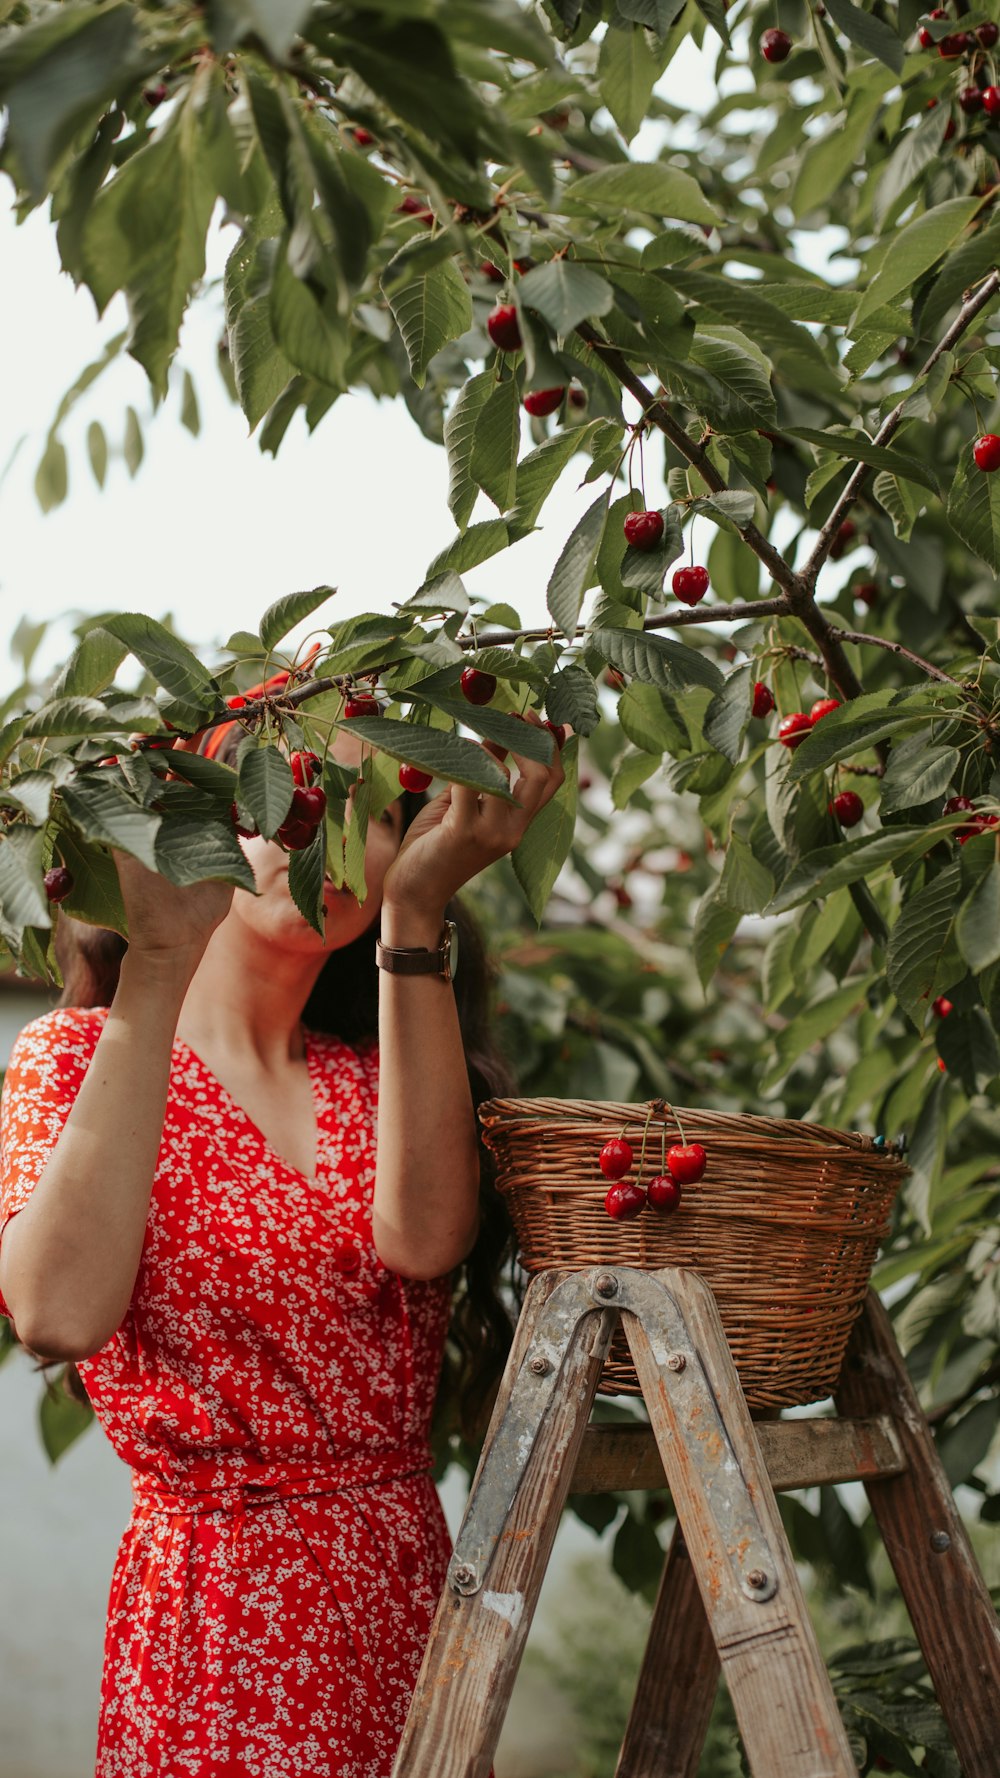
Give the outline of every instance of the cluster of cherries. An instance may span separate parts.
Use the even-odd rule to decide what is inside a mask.
[[[986,50],[992,49],[1000,38],[1000,27],[992,21],[984,21],[974,32],[962,31],[946,34],[935,41],[934,35],[923,25],[918,32],[918,42],[923,49],[936,48],[941,59],[952,60],[979,49]],[[965,89],[959,97],[964,110],[977,109],[977,105],[964,104],[965,92],[974,91],[981,105],[983,101],[983,95],[979,88]],[[932,20],[939,21],[948,18],[947,8],[935,8],[927,16]],[[997,88],[992,87],[985,90],[998,94],[995,110],[1000,110],[1000,95]],[[987,107],[991,115],[995,114],[991,108]]]
[[[587,405],[586,391],[578,385],[563,385],[528,392],[523,399],[524,410],[533,417],[545,417],[555,412],[567,397],[571,406],[580,409]],[[501,303],[496,306],[487,319],[487,331],[493,344],[503,353],[515,353],[521,350],[523,344],[516,306],[511,303]],[[503,280],[503,273],[490,262],[484,262],[481,269],[489,276]],[[520,270],[525,262],[514,261],[515,268]]]
[[[274,836],[288,852],[303,850],[311,844],[324,818],[327,801],[324,789],[313,782],[322,771],[322,762],[313,751],[296,751],[290,755],[290,764],[295,787],[288,813]],[[231,817],[236,833],[245,838],[256,837],[257,828],[243,821],[237,803],[231,803]]]
[[[976,812],[974,802],[965,795],[956,795],[946,801],[943,808],[943,814],[971,813],[972,819],[955,830],[955,836],[961,846],[970,839],[985,831],[1000,826],[1000,817],[994,814]]]
[[[496,676],[468,665],[460,675],[460,689],[468,702],[480,707],[489,703],[495,694],[497,686]],[[372,694],[355,694],[346,699],[343,712],[345,718],[381,715],[381,706]],[[399,782],[402,788],[413,793],[422,793],[430,784],[434,775],[408,763],[399,766]],[[567,732],[565,726],[546,720],[542,724],[552,735],[560,752],[565,742]]]
[[[677,1209],[681,1201],[682,1187],[696,1183],[705,1173],[708,1155],[700,1143],[686,1141],[678,1119],[681,1141],[666,1148],[665,1132],[661,1140],[661,1173],[648,1180],[645,1186],[624,1177],[632,1168],[634,1161],[633,1148],[623,1135],[609,1139],[599,1153],[599,1166],[605,1178],[612,1182],[604,1198],[604,1210],[613,1220],[630,1220],[639,1215],[647,1202],[660,1213],[670,1213]],[[649,1123],[647,1119],[639,1168],[642,1172],[645,1150],[645,1138]]]
[[[661,541],[665,527],[664,515],[658,510],[646,509],[627,513],[623,522],[623,535],[629,547],[644,552],[652,551]],[[672,577],[672,590],[678,600],[689,606],[697,605],[709,590],[710,582],[708,571],[703,565],[691,565],[677,569]]]
[[[838,699],[827,697],[816,700],[809,711],[794,712],[783,718],[778,727],[778,740],[791,750],[800,745],[817,722],[841,706]],[[829,811],[845,829],[858,825],[864,814],[864,800],[854,791],[845,791],[837,794],[828,804]],[[751,712],[757,719],[767,716],[775,707],[775,699],[769,687],[763,682],[757,681],[753,688]]]

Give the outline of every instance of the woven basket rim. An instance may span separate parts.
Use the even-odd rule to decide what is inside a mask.
[[[783,1157],[791,1158],[796,1152],[813,1156],[824,1151],[829,1159],[842,1158],[835,1152],[841,1149],[844,1159],[867,1158],[882,1168],[890,1165],[902,1178],[912,1171],[894,1146],[877,1147],[873,1135],[859,1131],[847,1131],[798,1119],[770,1118],[759,1114],[722,1112],[657,1100],[634,1102],[563,1100],[548,1098],[490,1098],[477,1108],[485,1139],[494,1132],[511,1132],[518,1126],[558,1129],[565,1134],[588,1134],[594,1125],[632,1126],[640,1134],[649,1114],[649,1129],[677,1130],[677,1116],[686,1127],[712,1134],[714,1140],[746,1148],[749,1139],[781,1140]]]

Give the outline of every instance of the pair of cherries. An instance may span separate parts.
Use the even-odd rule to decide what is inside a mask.
[[[600,1152],[599,1165],[605,1178],[612,1181],[604,1200],[605,1211],[613,1220],[630,1220],[639,1215],[647,1202],[661,1213],[674,1212],[680,1204],[683,1186],[695,1183],[703,1177],[707,1162],[706,1151],[700,1143],[680,1142],[665,1151],[665,1172],[650,1179],[645,1187],[623,1176],[633,1167],[634,1156],[631,1144],[622,1137],[608,1139]]]

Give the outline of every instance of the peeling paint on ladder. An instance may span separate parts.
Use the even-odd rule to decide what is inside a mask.
[[[510,1623],[512,1628],[516,1628],[522,1616],[524,1604],[523,1595],[519,1592],[505,1593],[488,1590],[484,1590],[481,1595],[482,1605],[486,1609],[494,1612]]]

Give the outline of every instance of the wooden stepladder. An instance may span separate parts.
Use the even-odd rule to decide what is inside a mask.
[[[854,1479],[863,1480],[966,1778],[997,1778],[1000,1771],[1000,1626],[883,1308],[872,1291],[852,1339],[835,1397],[837,1417],[755,1422],[751,1419],[710,1288],[695,1271],[604,1268],[580,1272],[545,1271],[529,1287],[393,1768],[393,1778],[487,1778],[566,1497],[569,1493],[670,1486],[677,1520],[615,1778],[696,1778],[721,1665],[754,1778],[855,1778],[856,1771],[777,1508],[775,1491]],[[649,1427],[587,1424],[618,1316],[624,1326],[651,1423]]]

